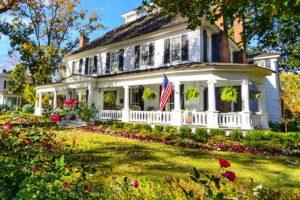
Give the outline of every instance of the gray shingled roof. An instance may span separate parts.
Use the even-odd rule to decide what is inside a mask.
[[[110,31],[104,35],[92,41],[80,48],[72,52],[71,55],[73,55],[89,50],[99,47],[119,42],[137,37],[146,34],[157,31],[163,29],[169,28],[187,22],[183,18],[178,16],[171,18],[164,15],[150,15],[141,18],[129,23],[120,26]]]

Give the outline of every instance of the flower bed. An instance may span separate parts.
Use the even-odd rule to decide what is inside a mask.
[[[169,126],[165,127],[161,126],[155,126],[153,129],[150,125],[144,124],[135,124],[119,122],[113,123],[109,122],[107,123],[103,123],[99,126],[88,126],[82,127],[83,130],[95,132],[103,134],[119,136],[120,137],[135,139],[148,141],[161,142],[167,144],[192,148],[198,148],[208,150],[228,151],[245,153],[262,154],[270,154],[275,155],[279,154],[290,155],[300,155],[300,133],[279,133],[268,131],[249,131],[244,135],[241,131],[231,130],[229,138],[226,134],[225,130],[219,129],[211,129],[208,134],[206,129],[197,128],[193,134],[191,128],[183,125],[178,131],[175,127]]]

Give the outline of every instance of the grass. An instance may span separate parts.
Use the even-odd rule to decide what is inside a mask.
[[[112,176],[145,177],[152,179],[158,179],[187,178],[187,174],[192,166],[205,170],[215,171],[219,168],[218,157],[224,157],[230,161],[232,165],[229,170],[236,172],[239,181],[248,182],[252,179],[257,184],[262,184],[270,186],[300,188],[300,158],[295,157],[273,156],[223,152],[210,151],[206,151],[177,147],[156,143],[135,140],[84,132],[80,130],[58,131],[58,137],[67,139],[68,144],[72,142],[73,138],[76,138],[76,152],[82,160],[74,161],[78,164],[83,161],[97,168],[98,172],[94,179],[105,179]]]

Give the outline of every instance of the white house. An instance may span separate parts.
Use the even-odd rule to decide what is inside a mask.
[[[81,37],[79,48],[64,58],[66,68],[65,77],[62,81],[47,85],[41,85],[36,88],[39,99],[36,104],[35,111],[36,115],[41,115],[43,110],[42,105],[42,95],[46,93],[52,93],[54,107],[60,107],[63,99],[72,97],[82,101],[86,101],[90,104],[95,103],[99,109],[98,120],[121,120],[125,122],[133,122],[179,126],[183,125],[198,126],[213,128],[234,128],[247,130],[257,128],[268,128],[268,115],[266,109],[273,100],[265,95],[270,93],[265,81],[266,77],[273,75],[273,70],[269,68],[246,63],[241,54],[241,47],[236,43],[240,36],[236,30],[234,40],[229,38],[230,62],[224,62],[222,55],[223,51],[222,34],[222,27],[205,22],[195,30],[188,29],[186,20],[180,17],[171,18],[161,15],[147,15],[145,8],[124,14],[125,23],[96,40],[89,42],[87,38]],[[165,111],[159,111],[160,90],[163,79],[164,72],[174,85],[174,89]],[[239,94],[237,103],[225,103],[220,100],[220,88],[225,86],[233,86],[237,88]],[[194,101],[187,101],[184,96],[184,91],[191,87],[199,89],[200,94]],[[141,97],[145,88],[149,88],[156,92],[157,96],[155,100],[143,102]],[[249,91],[253,88],[259,89],[262,96],[251,105]],[[110,91],[116,95],[116,101],[112,104],[104,104],[103,97]],[[241,25],[237,24],[237,30],[241,30]]]
[[[6,105],[10,107],[14,105],[21,105],[22,103],[22,96],[10,94],[9,93],[5,91],[7,87],[8,83],[9,77],[8,78],[10,72],[9,72],[4,69],[3,69],[1,74],[0,72],[0,105]]]

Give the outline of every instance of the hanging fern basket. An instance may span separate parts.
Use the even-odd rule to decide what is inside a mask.
[[[237,103],[238,99],[238,90],[236,88],[229,86],[227,87],[225,87],[221,89],[221,100],[224,102],[232,102]]]
[[[193,100],[197,98],[198,98],[199,94],[199,90],[196,88],[187,88],[185,91],[185,99],[189,101]]]
[[[114,92],[107,92],[106,94],[105,92],[104,98],[104,102],[108,104],[114,104],[116,101],[116,96]]]
[[[150,88],[146,88],[143,93],[142,98],[142,99],[144,102],[150,100],[155,100],[156,96],[156,93],[152,90]]]
[[[255,100],[260,98],[261,96],[261,92],[257,90],[250,90],[250,99],[251,99]]]

